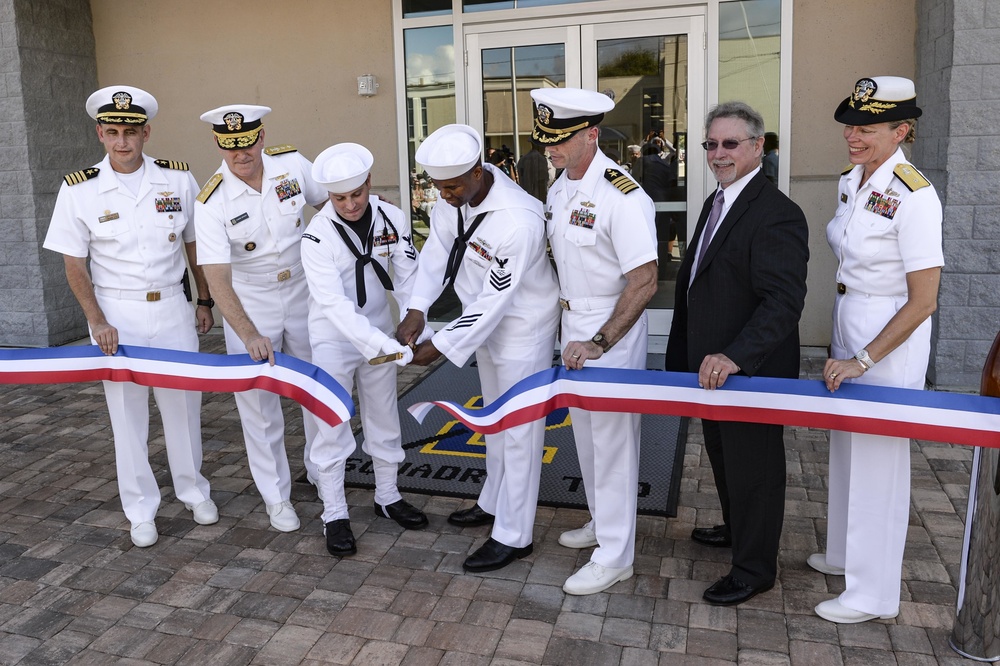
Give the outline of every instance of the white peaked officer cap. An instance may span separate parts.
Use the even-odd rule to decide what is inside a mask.
[[[86,102],[86,108],[89,115],[100,123],[105,124],[118,124],[143,125],[154,117],[158,110],[158,105],[154,97],[149,93],[136,87],[121,85],[113,85],[101,89],[93,93]]]
[[[313,180],[330,192],[336,194],[347,194],[353,192],[363,185],[368,177],[374,161],[372,153],[364,146],[354,143],[341,143],[330,147],[321,152],[314,161],[311,172]]]
[[[568,140],[577,131],[597,125],[603,120],[604,114],[614,108],[614,102],[607,94],[578,88],[542,88],[531,90],[531,96],[535,104],[535,123],[531,139],[538,145],[556,145]]]
[[[415,155],[416,163],[421,164],[431,178],[437,180],[446,180],[459,177],[468,172],[480,162],[482,153],[482,141],[478,133],[471,126],[460,124],[449,124],[438,129],[428,136],[418,148]]]
[[[200,116],[201,120],[213,125],[213,132],[220,147],[227,150],[243,149],[252,146],[257,142],[262,125],[261,118],[272,111],[270,107],[257,105],[234,104],[220,107],[204,113]]]

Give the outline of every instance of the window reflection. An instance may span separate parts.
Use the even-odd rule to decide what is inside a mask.
[[[498,10],[535,7],[555,5],[571,4],[584,1],[585,0],[463,0],[463,11],[467,13]]]
[[[451,13],[452,5],[452,0],[403,0],[402,4],[403,18],[411,18],[440,15],[446,15]]]
[[[431,133],[441,126],[456,122],[456,109],[453,30],[451,26],[428,27],[404,30],[405,75],[406,79],[407,146],[408,169],[410,174],[410,200],[414,240],[420,248],[427,232],[430,211],[437,199],[437,191],[425,173],[418,173],[414,157],[417,146]]]
[[[765,138],[765,152],[764,165],[765,175],[777,182],[779,155],[779,137],[777,133],[779,125],[780,59],[781,0],[744,0],[736,2],[720,2],[719,85],[719,101],[743,100],[762,114],[768,134]]]

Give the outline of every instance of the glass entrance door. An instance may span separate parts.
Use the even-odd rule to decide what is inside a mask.
[[[704,169],[700,166],[688,169],[688,123],[694,118],[693,139],[697,145],[706,97],[704,51],[701,47],[704,16],[688,17],[571,24],[557,27],[516,30],[493,29],[466,34],[469,101],[467,111],[469,124],[482,130],[488,158],[517,176],[516,164],[531,147],[532,105],[529,93],[532,88],[578,86],[601,91],[614,98],[616,106],[603,120],[600,148],[630,172],[656,203],[660,288],[651,306],[651,332],[665,336],[672,313],[675,275],[704,197]],[[699,82],[690,90],[689,81]]]

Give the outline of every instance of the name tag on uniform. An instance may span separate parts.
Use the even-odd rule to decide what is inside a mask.
[[[877,192],[872,192],[865,206],[865,210],[869,211],[889,219],[893,218],[900,202],[900,200],[889,197]]]
[[[840,199],[842,203],[847,203],[848,201],[848,196],[846,193],[842,193]]]
[[[179,197],[166,197],[154,199],[157,212],[182,212],[181,201]]]
[[[99,223],[103,223],[114,220],[119,219],[119,213],[109,213],[99,217]]]
[[[570,219],[570,224],[588,229],[592,229],[595,222],[595,214],[592,210],[584,209],[573,209]]]
[[[373,237],[373,246],[384,246],[397,243],[398,239],[396,233],[390,233],[386,229],[383,234]]]
[[[249,215],[246,211],[238,216],[230,220],[230,225],[235,225],[250,218]]]
[[[275,190],[279,199],[279,202],[283,202],[301,193],[301,188],[297,180],[293,178],[292,180],[284,179],[275,186]]]

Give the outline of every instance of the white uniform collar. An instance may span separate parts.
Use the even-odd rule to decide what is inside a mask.
[[[864,187],[868,187],[884,193],[889,187],[894,176],[893,171],[898,164],[907,162],[904,154],[901,148],[897,147],[896,151],[875,171],[865,184]],[[861,178],[863,173],[864,165],[856,165],[846,176],[851,187],[854,192],[858,191]]]
[[[522,189],[497,167],[488,163],[483,165],[484,169],[493,175],[494,182],[486,197],[477,207],[469,206],[469,211],[471,216],[493,211],[520,208],[536,211],[540,209],[540,202]]]
[[[620,168],[616,163],[605,155],[599,148],[582,178],[578,180],[572,180],[568,177],[568,173],[564,172],[563,177],[564,183],[563,188],[569,197],[581,194],[588,196],[592,195],[596,190],[600,180],[604,178],[604,172],[609,168]]]
[[[221,167],[224,177],[222,185],[229,199],[235,199],[245,193],[263,196],[266,192],[269,183],[275,176],[282,175],[281,166],[269,155],[262,153],[263,174],[260,193],[256,191],[231,171],[224,160]]]
[[[168,182],[159,169],[155,168],[154,159],[143,153],[143,176],[136,199],[142,198],[151,188],[152,183],[164,184]],[[98,177],[98,192],[103,193],[113,189],[117,189],[119,184],[117,174],[112,167],[109,154],[97,165],[100,170]]]

